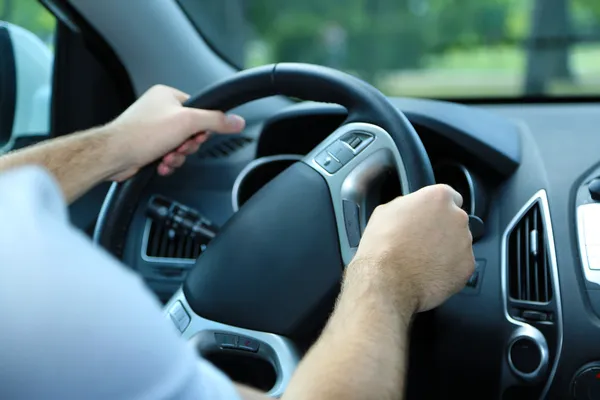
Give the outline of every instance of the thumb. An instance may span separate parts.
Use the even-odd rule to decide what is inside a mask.
[[[205,110],[188,108],[186,109],[190,122],[190,128],[193,132],[191,134],[199,132],[209,131],[219,133],[239,133],[245,128],[245,121],[241,116],[234,114],[225,114],[221,111]]]

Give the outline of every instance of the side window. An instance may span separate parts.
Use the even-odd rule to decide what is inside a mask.
[[[54,61],[53,44],[56,20],[37,0],[0,0],[0,154],[12,149],[16,141],[48,135],[50,128],[50,109],[52,93],[52,72]]]

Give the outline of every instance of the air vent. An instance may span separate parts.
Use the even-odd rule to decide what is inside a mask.
[[[147,239],[145,253],[146,257],[152,259],[161,258],[165,258],[195,261],[200,255],[208,243],[210,239],[203,235],[190,233],[179,232],[170,227],[167,223],[160,221],[154,221],[149,219],[147,228]]]
[[[552,289],[549,260],[546,241],[547,237],[544,225],[539,201],[532,205],[523,217],[517,222],[509,236],[508,241],[508,277],[510,297],[514,300],[525,302],[546,303],[552,299]]]
[[[198,157],[202,159],[215,159],[228,157],[232,155],[236,152],[244,148],[255,140],[251,138],[243,136],[230,137],[221,136],[214,137],[203,145],[198,153]]]

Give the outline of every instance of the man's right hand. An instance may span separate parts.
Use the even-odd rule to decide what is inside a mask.
[[[468,216],[460,209],[462,197],[448,186],[436,184],[376,208],[367,226],[354,259],[346,269],[342,291],[332,315],[320,338],[304,358],[284,395],[284,399],[299,400],[318,398],[349,400],[370,398],[385,399],[400,399],[404,393],[409,327],[413,313],[434,308],[463,287],[474,269],[471,235],[468,226]]]
[[[447,185],[435,185],[423,189],[376,208],[366,228],[355,257],[346,272],[355,278],[372,280],[375,289],[384,291],[387,298],[393,299],[396,305],[411,313],[430,310],[440,305],[449,297],[462,289],[474,270],[474,258],[472,250],[472,238],[468,224],[468,215],[461,209],[462,201],[461,195]]]

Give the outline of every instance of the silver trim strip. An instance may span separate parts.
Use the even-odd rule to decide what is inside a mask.
[[[546,397],[556,373],[561,354],[563,342],[563,330],[562,307],[560,291],[560,285],[555,246],[554,237],[547,194],[545,190],[541,189],[529,199],[525,205],[520,209],[510,222],[504,232],[501,245],[501,279],[504,308],[504,313],[507,320],[515,326],[517,331],[519,328],[532,329],[536,329],[525,322],[519,321],[511,317],[508,311],[508,294],[507,285],[508,263],[508,237],[516,225],[535,203],[539,203],[546,234],[546,242],[551,270],[554,298],[556,305],[557,346],[556,355],[554,360],[545,386],[542,392],[541,398]]]
[[[112,203],[116,194],[118,183],[113,182],[110,187],[104,200],[98,216],[96,225],[94,230],[93,239],[92,237],[93,243],[99,244],[101,234],[104,229],[105,222],[108,210]]]
[[[312,167],[324,177],[329,187],[336,218],[342,258],[345,264],[349,264],[357,249],[351,247],[347,236],[343,210],[343,200],[351,200],[359,206],[359,222],[362,231],[366,225],[366,199],[369,185],[375,177],[385,171],[393,168],[397,170],[403,195],[407,194],[408,182],[406,170],[396,145],[387,131],[375,125],[366,123],[350,123],[340,127],[314,149],[302,161]],[[333,174],[329,173],[318,164],[315,159],[331,145],[351,132],[362,132],[372,135],[373,139],[357,148],[353,153],[358,153],[349,161]]]
[[[233,211],[236,212],[239,210],[239,205],[238,196],[241,185],[244,180],[250,173],[252,171],[258,167],[272,162],[281,161],[300,161],[304,158],[300,155],[288,154],[284,154],[280,155],[268,156],[256,159],[252,161],[244,167],[237,177],[234,183],[232,191],[232,199],[231,197]]]
[[[587,281],[600,285],[600,270],[593,269],[589,262],[588,253],[587,249],[589,238],[586,238],[586,223],[591,226],[594,226],[598,231],[598,238],[600,238],[600,218],[595,218],[589,215],[590,212],[596,211],[600,217],[600,203],[589,203],[578,206],[577,211],[577,228],[579,248],[584,275]],[[586,219],[586,213],[588,214]],[[600,239],[598,243],[600,245]]]
[[[169,323],[173,323],[169,314],[169,310],[179,301],[191,318],[190,322],[181,334],[182,338],[193,341],[195,337],[204,332],[212,332],[217,331],[247,337],[268,345],[275,355],[275,359],[270,361],[274,364],[277,375],[276,381],[274,386],[266,395],[273,397],[280,397],[284,392],[301,359],[300,354],[291,340],[279,335],[236,327],[205,319],[194,313],[186,299],[183,292],[180,288],[164,308],[164,315],[168,319]]]

